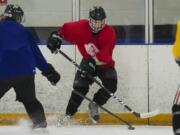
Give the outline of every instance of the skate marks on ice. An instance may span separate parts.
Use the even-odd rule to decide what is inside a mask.
[[[50,126],[48,127],[49,133],[43,134],[37,134],[40,135],[63,135],[145,135],[173,135],[172,130],[170,126],[135,126],[135,130],[129,130],[128,131],[127,126],[112,126],[114,125],[107,126],[95,125],[97,126],[71,125],[69,126],[61,126],[63,127]],[[15,126],[0,126],[0,135],[31,135],[33,134],[30,130],[26,124],[25,125]]]

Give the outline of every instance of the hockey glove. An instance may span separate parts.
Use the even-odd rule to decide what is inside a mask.
[[[96,74],[96,63],[94,59],[92,58],[88,60],[83,60],[81,68],[83,72],[82,77],[85,77],[83,76],[87,74],[94,75]]]
[[[52,85],[56,85],[56,84],[60,79],[60,75],[54,68],[51,64],[48,64],[48,70],[46,72],[42,72],[42,75],[46,77],[48,80],[49,81],[50,81]]]
[[[51,52],[52,53],[56,53],[58,49],[60,49],[62,42],[63,38],[59,35],[57,31],[54,31],[54,33],[53,31],[48,39],[47,43],[47,47]]]

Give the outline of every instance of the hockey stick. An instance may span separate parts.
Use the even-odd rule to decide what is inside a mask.
[[[116,115],[115,114],[104,107],[100,105],[96,104],[93,100],[86,96],[85,96],[79,92],[75,90],[72,88],[71,87],[72,91],[73,92],[79,96],[87,100],[87,101],[95,103],[95,104],[104,111],[106,112],[115,118],[120,122],[122,122],[127,125],[129,130],[134,130],[135,128],[128,122]],[[64,86],[67,87],[69,86]]]
[[[93,77],[81,69],[81,67],[73,60],[63,52],[60,50],[59,51],[60,55],[61,54],[72,63],[78,68],[81,73],[86,74],[86,76],[92,80],[107,92],[109,93],[109,95],[115,99],[124,107],[130,112],[136,116],[136,117],[141,118],[148,118],[156,116],[158,113],[159,115],[159,110],[157,109],[153,111],[145,113],[140,113],[136,112],[133,110],[119,98],[111,92],[105,87],[97,80]]]

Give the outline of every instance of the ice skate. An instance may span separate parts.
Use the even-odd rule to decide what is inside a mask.
[[[32,131],[31,129],[32,134],[48,134],[49,132],[47,128],[46,129],[47,123],[46,122],[42,122],[42,123],[34,125],[32,125]]]
[[[69,115],[65,115],[63,119],[59,119],[57,125],[57,127],[59,127],[63,125],[67,125],[70,120],[72,116]]]
[[[100,118],[99,117],[98,105],[96,103],[92,102],[90,102],[88,108],[89,106],[89,111],[91,119],[93,123],[97,123],[98,122]]]
[[[49,130],[46,128],[39,128],[41,127],[32,129],[32,134],[49,134]]]

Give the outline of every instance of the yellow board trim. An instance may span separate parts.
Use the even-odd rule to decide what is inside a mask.
[[[132,114],[126,113],[122,113],[120,114],[116,114],[116,115],[134,125],[164,125],[162,126],[168,125],[172,125],[172,115],[167,113],[168,114],[163,114],[163,113],[151,118],[147,119],[141,119],[136,117]],[[17,125],[19,120],[24,119],[28,119],[28,116],[24,113],[18,113],[16,114],[0,114],[0,125]],[[101,113],[100,116],[100,120],[98,124],[101,125],[120,125],[124,123],[118,121],[117,119],[106,113]],[[72,118],[73,123],[84,125],[91,125],[92,123],[87,113],[78,113]],[[63,114],[57,113],[46,113],[48,124],[50,123],[50,124],[54,123],[55,124],[57,122],[58,118],[63,117]]]

